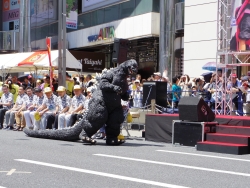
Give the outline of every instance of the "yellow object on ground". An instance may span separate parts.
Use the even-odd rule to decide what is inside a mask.
[[[41,117],[39,114],[39,112],[35,112],[37,113],[34,113],[34,117],[36,121],[40,121]]]
[[[121,134],[118,135],[118,140],[125,140],[125,137]]]

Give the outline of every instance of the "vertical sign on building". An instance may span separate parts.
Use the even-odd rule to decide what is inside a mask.
[[[66,10],[66,27],[72,29],[77,29],[78,13],[78,0],[67,0],[66,5],[67,3]]]
[[[2,12],[3,14],[3,31],[19,31],[19,14],[20,0],[3,0]]]

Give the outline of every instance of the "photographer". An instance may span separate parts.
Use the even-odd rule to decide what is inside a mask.
[[[180,77],[180,82],[177,84],[181,87],[182,93],[181,97],[182,96],[183,97],[187,97],[191,95],[191,91],[192,83],[190,81],[190,77],[188,75],[184,75]]]

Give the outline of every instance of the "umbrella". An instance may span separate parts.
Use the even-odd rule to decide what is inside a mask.
[[[205,65],[203,65],[202,69],[210,71],[216,71],[216,62],[210,62],[206,63]],[[224,67],[224,64],[218,63],[217,64],[218,69],[220,69]]]

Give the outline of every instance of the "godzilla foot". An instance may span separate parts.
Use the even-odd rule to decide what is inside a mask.
[[[88,143],[93,145],[96,144],[96,140],[90,138],[86,136],[84,136],[80,139],[85,143]]]
[[[106,140],[106,144],[109,145],[113,146],[117,146],[122,144],[125,143],[125,140],[118,140],[118,138],[113,138],[111,139],[107,138]]]

